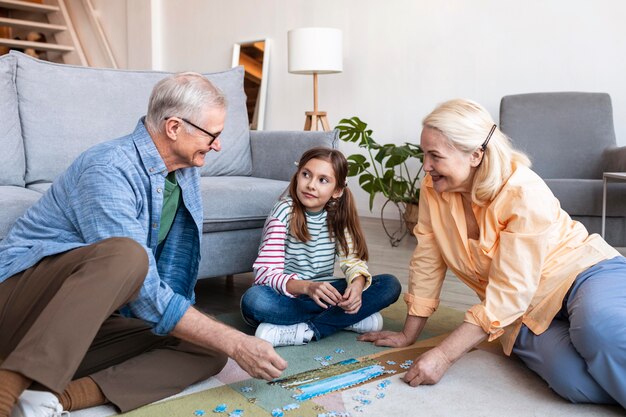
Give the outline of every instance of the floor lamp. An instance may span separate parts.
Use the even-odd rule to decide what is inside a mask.
[[[314,110],[305,112],[306,117],[304,130],[318,130],[318,123],[321,122],[323,129],[328,132],[330,128],[325,112],[318,110],[318,74],[329,74],[342,72],[342,33],[340,29],[326,28],[300,28],[288,31],[288,72],[296,74],[313,74]]]

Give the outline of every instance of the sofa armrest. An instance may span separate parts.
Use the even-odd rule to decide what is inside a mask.
[[[308,149],[319,146],[337,148],[338,140],[338,130],[326,132],[308,131],[250,131],[250,138],[252,161],[252,177],[289,181],[296,169],[295,162],[299,161],[302,154]]]
[[[606,149],[603,156],[604,157],[603,172],[626,172],[626,146],[621,147],[613,147]]]

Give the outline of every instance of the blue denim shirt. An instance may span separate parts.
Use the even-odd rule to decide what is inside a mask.
[[[146,249],[149,259],[149,270],[137,299],[123,308],[121,312],[141,319],[153,327],[153,333],[167,335],[194,301],[194,290],[199,264],[202,221],[202,204],[199,186],[199,171],[195,168],[177,169],[176,177],[182,192],[182,201],[167,238],[162,244],[157,259],[158,235],[163,199],[164,185],[167,169],[141,119],[134,132],[130,135],[94,146],[80,155],[68,169],[56,179],[50,188],[13,226],[6,238],[0,242],[0,282],[32,266],[45,257],[97,242],[110,237],[126,237],[134,239]]]

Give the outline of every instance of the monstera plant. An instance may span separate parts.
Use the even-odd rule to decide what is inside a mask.
[[[393,203],[398,209],[405,222],[405,227],[393,234],[389,234],[383,219],[383,226],[393,246],[397,245],[407,232],[411,233],[417,220],[417,206],[419,201],[420,181],[423,170],[423,152],[419,145],[407,142],[401,145],[391,144],[379,144],[373,138],[373,131],[368,129],[368,125],[357,117],[352,117],[340,121],[336,128],[342,141],[355,143],[365,151],[365,155],[360,153],[348,156],[349,168],[348,177],[358,177],[360,187],[369,194],[369,209],[373,210],[373,203],[377,193],[382,195],[387,199],[381,210],[381,221],[383,218],[382,211],[389,202]],[[412,163],[413,158],[418,164]]]

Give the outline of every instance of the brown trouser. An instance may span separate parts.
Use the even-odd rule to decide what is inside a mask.
[[[224,367],[227,357],[221,353],[202,348],[170,336],[164,337],[154,335],[143,321],[114,314],[116,310],[137,296],[147,272],[148,264],[146,251],[133,240],[125,238],[111,238],[95,244],[44,258],[34,266],[0,283],[0,368],[19,373],[57,393],[61,393],[71,380],[90,375],[107,398],[124,412],[177,393],[192,384],[216,374]]]

